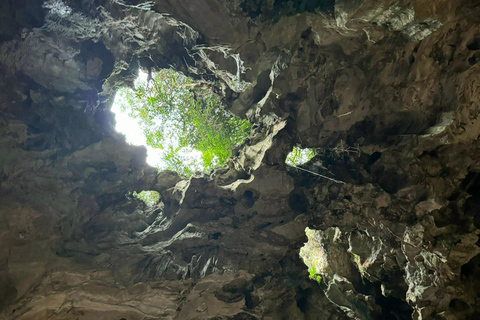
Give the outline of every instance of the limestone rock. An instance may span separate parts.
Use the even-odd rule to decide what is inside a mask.
[[[475,0],[391,1],[343,0],[321,1],[113,0],[25,0],[0,3],[0,274],[0,319],[418,319],[479,319],[480,267],[480,144],[479,96],[480,88],[480,6]],[[146,71],[169,67],[212,84],[223,97],[229,112],[254,122],[251,136],[235,150],[227,166],[207,176],[185,179],[172,172],[159,172],[145,164],[145,148],[129,146],[114,129],[114,115],[109,111],[116,88],[131,85],[140,68]],[[295,144],[315,149],[318,155],[298,169],[286,166],[285,158]],[[150,207],[130,195],[143,189],[159,192],[160,201]],[[321,279],[309,280],[308,270],[313,264]]]

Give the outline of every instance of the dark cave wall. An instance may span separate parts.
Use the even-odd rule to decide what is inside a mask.
[[[324,7],[300,1],[285,7],[281,1],[234,1],[222,3],[208,0],[193,3],[186,1],[157,1],[149,11],[128,0],[124,4],[108,1],[63,2],[73,10],[66,17],[28,1],[4,4],[9,27],[0,33],[0,155],[0,244],[0,319],[385,319],[473,319],[477,317],[478,272],[478,144],[479,50],[478,5],[473,1],[423,1],[401,2],[339,1]],[[229,111],[257,123],[250,138],[235,153],[228,167],[206,177],[185,180],[172,173],[160,173],[145,164],[145,150],[128,145],[113,129],[115,120],[109,110],[115,88],[132,82],[137,68],[170,67],[208,80],[219,79]],[[323,151],[304,168],[346,183],[340,184],[284,165],[285,156],[296,143]],[[304,229],[311,228],[309,249],[320,252],[322,283],[309,280],[307,268],[297,255],[307,238]],[[149,208],[126,194],[136,190],[155,190],[161,193],[161,203]],[[245,62],[238,78],[235,52]]]

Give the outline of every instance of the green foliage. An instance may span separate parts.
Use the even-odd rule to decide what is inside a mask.
[[[138,193],[134,191],[132,194],[132,196],[142,201],[148,206],[152,206],[156,204],[160,201],[160,195],[158,192],[154,191],[149,191],[145,190]]]
[[[320,283],[322,278],[320,274],[317,273],[315,266],[313,266],[308,270],[309,272],[309,278],[316,281],[316,282]]]
[[[123,111],[128,111],[130,116],[138,119],[147,140],[147,144],[155,148],[164,149],[163,161],[166,165],[166,169],[175,171],[186,176],[191,176],[196,171],[208,172],[216,167],[222,166],[230,156],[231,150],[242,142],[248,135],[250,131],[250,122],[227,114],[223,108],[220,97],[200,83],[172,70],[163,69],[153,75],[152,81],[141,83],[137,86],[135,91],[124,89],[120,94],[124,96],[122,107]],[[187,155],[196,150],[201,153],[201,163]]]
[[[305,163],[312,159],[317,153],[315,149],[308,148],[302,149],[296,146],[294,146],[293,150],[287,156],[285,163],[288,165],[293,166],[297,166]]]

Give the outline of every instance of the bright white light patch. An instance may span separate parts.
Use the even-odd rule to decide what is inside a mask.
[[[120,107],[123,98],[121,94],[117,92],[111,111],[115,113],[116,125],[116,131],[125,135],[127,143],[132,145],[145,146],[147,150],[147,163],[152,166],[162,168],[164,165],[161,159],[162,151],[158,149],[155,149],[147,145],[145,136],[144,135],[137,120],[130,117],[127,112],[122,111]]]

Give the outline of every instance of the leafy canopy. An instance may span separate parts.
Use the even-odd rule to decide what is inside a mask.
[[[138,83],[135,90],[123,89],[124,102],[121,107],[123,111],[128,111],[130,116],[138,120],[147,140],[147,145],[164,150],[162,159],[165,164],[165,169],[175,171],[186,176],[191,176],[196,171],[208,172],[216,167],[222,166],[230,156],[231,150],[242,142],[248,135],[250,131],[250,123],[246,120],[235,117],[229,114],[223,109],[220,97],[207,87],[180,73],[165,68],[152,75],[152,80]],[[192,155],[196,151],[201,154],[201,159],[195,159]]]

